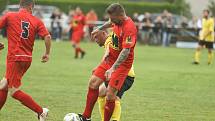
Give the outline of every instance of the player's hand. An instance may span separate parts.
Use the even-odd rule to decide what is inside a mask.
[[[4,49],[4,44],[0,42],[0,50]]]
[[[110,80],[111,76],[114,71],[114,70],[115,69],[111,68],[105,72],[105,76],[107,81]]]
[[[95,40],[97,35],[97,34],[100,30],[98,28],[94,30],[91,32],[91,40]]]
[[[41,62],[44,63],[48,62],[49,60],[49,56],[50,55],[46,54],[42,56]]]

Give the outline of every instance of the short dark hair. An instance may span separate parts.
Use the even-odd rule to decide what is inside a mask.
[[[107,13],[111,15],[125,15],[125,10],[123,6],[121,4],[117,3],[112,3],[114,4],[109,5],[107,9],[106,10]]]
[[[210,11],[208,9],[204,9],[203,11],[208,13],[209,15],[210,13]]]
[[[30,5],[34,5],[34,0],[20,0],[20,7],[26,7]]]

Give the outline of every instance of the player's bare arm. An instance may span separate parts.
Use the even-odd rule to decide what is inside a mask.
[[[106,22],[101,26],[94,30],[91,34],[91,40],[95,40],[96,37],[98,32],[101,30],[104,30],[111,27],[112,25],[111,21],[108,21]]]
[[[42,57],[42,58],[41,62],[45,63],[46,62],[50,59],[49,58],[51,47],[51,37],[52,36],[48,35],[44,37],[45,45],[46,49],[45,53]]]
[[[0,50],[4,49],[4,44],[0,42]]]
[[[113,72],[118,68],[120,64],[126,60],[130,52],[130,48],[126,48],[124,49],[123,49],[119,55],[117,60],[116,61],[109,70],[106,71],[105,75],[108,80],[110,79],[112,72]]]

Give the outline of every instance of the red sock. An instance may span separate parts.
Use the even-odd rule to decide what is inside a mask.
[[[33,111],[37,113],[38,114],[42,114],[43,110],[42,107],[37,104],[31,97],[20,90],[19,90],[15,92],[12,97],[17,100],[19,101],[24,105],[29,108]]]
[[[1,90],[0,91],[0,110],[1,110],[5,103],[7,98],[8,90],[3,90],[5,89]]]
[[[106,100],[105,108],[104,115],[104,121],[110,121],[111,118],[115,107],[115,100]]]
[[[79,52],[78,48],[75,48],[75,57],[78,57]]]
[[[80,53],[84,52],[80,47],[78,48],[77,48],[79,52],[82,52]]]
[[[87,98],[85,110],[83,114],[84,117],[86,118],[90,118],[92,113],[92,111],[97,100],[99,93],[99,89],[93,89],[89,88],[87,96]]]

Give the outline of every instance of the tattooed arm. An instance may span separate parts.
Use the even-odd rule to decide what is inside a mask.
[[[107,80],[109,80],[111,76],[112,73],[118,68],[120,64],[126,60],[130,52],[130,48],[126,48],[122,50],[117,59],[110,69],[106,71],[105,75]]]
[[[118,58],[112,66],[112,67],[115,71],[123,61],[124,62],[127,58],[130,52],[130,48],[126,48],[122,50],[118,57]]]
[[[91,33],[91,40],[95,40],[95,38],[97,34],[100,30],[104,30],[108,28],[112,27],[112,23],[109,21],[106,22],[102,25],[96,29]]]

